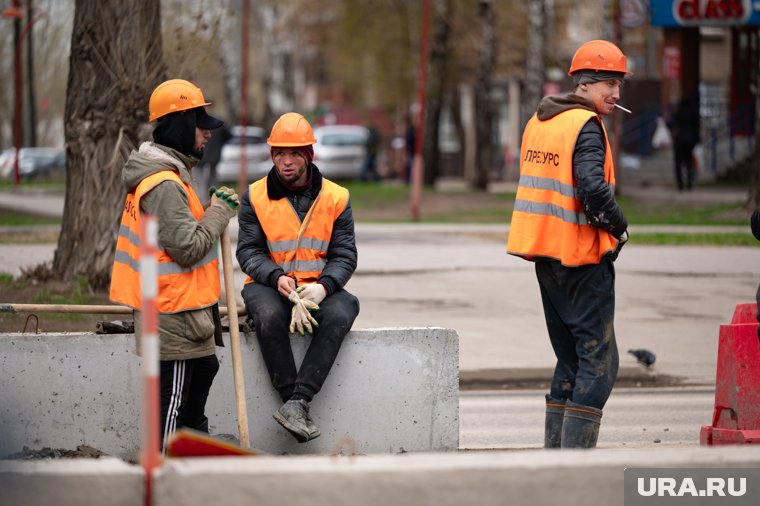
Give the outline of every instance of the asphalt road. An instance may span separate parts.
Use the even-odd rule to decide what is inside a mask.
[[[358,224],[359,267],[347,287],[361,301],[361,311],[354,328],[419,326],[453,328],[460,337],[460,371],[528,371],[549,377],[555,361],[548,341],[533,264],[505,253],[507,225],[464,225]],[[654,368],[647,374],[679,377],[685,384],[714,385],[719,328],[730,321],[737,303],[753,302],[760,277],[760,249],[755,247],[663,246],[636,245],[634,227],[631,240],[616,263],[616,335],[621,354],[621,371],[637,370],[636,360],[625,351],[632,348],[646,348],[658,355]],[[18,273],[19,268],[53,258],[55,244],[33,245],[0,244],[1,271]],[[245,277],[238,268],[235,281],[238,298]],[[233,249],[237,238],[237,222],[231,224]]]
[[[713,388],[697,387],[680,387],[676,388],[615,389],[605,407],[598,445],[599,449],[665,448],[698,447],[700,426],[711,424],[714,396]],[[482,391],[461,391],[460,396],[460,450],[521,449],[542,448],[543,442],[544,412],[544,391],[523,390],[510,392]]]

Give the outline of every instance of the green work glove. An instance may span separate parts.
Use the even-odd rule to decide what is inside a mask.
[[[225,186],[223,186],[217,189],[215,186],[209,187],[209,193],[211,197],[211,205],[226,206],[231,212],[236,212],[239,205],[239,199],[237,194],[231,189]]]

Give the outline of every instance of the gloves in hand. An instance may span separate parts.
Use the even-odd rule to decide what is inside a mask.
[[[239,204],[239,197],[233,190],[225,186],[223,186],[217,189],[214,185],[208,189],[211,196],[211,205],[214,205],[222,207],[231,212],[233,216],[237,211]]]
[[[307,300],[312,302],[317,306],[323,301],[326,296],[326,290],[324,286],[319,283],[310,284],[301,286],[296,289],[299,296],[302,300]]]
[[[296,329],[303,337],[305,329],[308,333],[313,333],[313,328],[318,327],[318,322],[309,314],[309,309],[318,309],[317,305],[311,301],[300,299],[296,291],[292,291],[288,298],[294,304],[291,313],[291,320],[289,330],[292,334]]]

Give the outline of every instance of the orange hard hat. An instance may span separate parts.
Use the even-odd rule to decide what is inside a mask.
[[[589,70],[611,72],[619,72],[629,76],[633,73],[627,71],[626,58],[622,51],[614,44],[610,42],[602,40],[593,40],[584,44],[578,49],[573,57],[570,69],[568,73],[570,75],[580,70]]]
[[[294,147],[310,145],[317,142],[314,136],[311,125],[302,115],[294,112],[289,112],[281,116],[274,124],[267,142],[270,146],[277,147]]]
[[[201,89],[188,81],[180,79],[173,79],[161,83],[153,92],[150,98],[149,107],[150,116],[148,120],[153,121],[171,113],[182,111],[209,105],[211,104],[205,100]]]

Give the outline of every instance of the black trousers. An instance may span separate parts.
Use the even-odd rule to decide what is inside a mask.
[[[603,408],[612,390],[618,372],[619,358],[613,325],[614,319],[615,293],[614,288],[615,275],[613,261],[608,257],[604,257],[600,264],[575,267],[566,267],[555,261],[536,262],[535,268],[541,292],[545,317],[550,339],[557,361],[550,389],[550,396],[560,402],[570,401],[599,409]]]
[[[290,343],[289,331],[292,303],[271,287],[256,283],[247,283],[243,290],[243,296],[248,313],[253,320],[263,359],[267,367],[273,387],[277,390],[283,401],[287,401],[293,394],[298,393],[309,401],[319,392],[333,364],[345,337],[359,313],[359,302],[357,298],[345,290],[340,290],[326,297],[320,304],[320,310],[311,313],[319,325],[314,331],[311,342],[299,369],[297,371]]]
[[[164,449],[164,443],[169,436],[179,428],[186,427],[208,433],[208,420],[205,414],[205,406],[213,380],[219,368],[219,362],[215,354],[194,359],[171,361],[160,361],[161,426],[160,431],[161,448]]]
[[[696,175],[694,166],[693,165],[692,153],[694,146],[681,144],[676,144],[674,151],[675,157],[675,163],[674,167],[677,185],[679,190],[683,189],[685,184],[687,189],[691,189]]]

